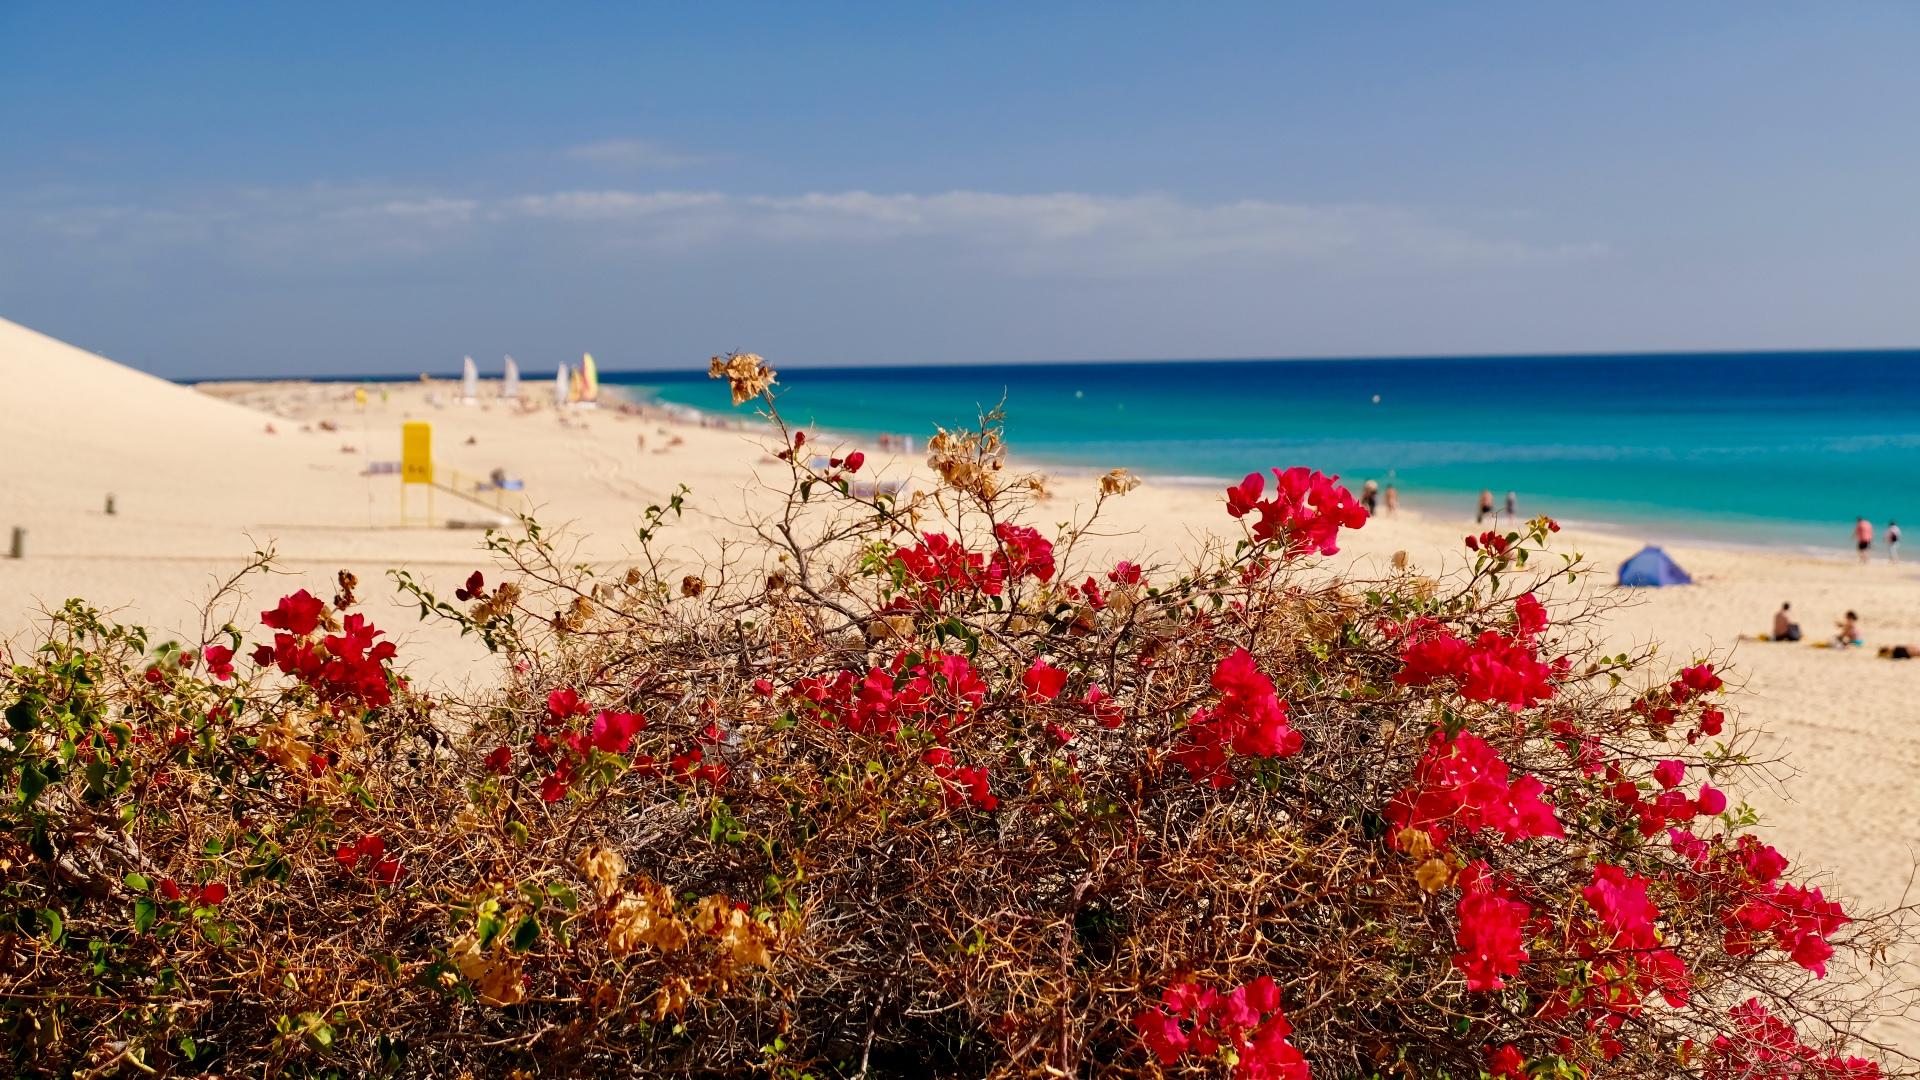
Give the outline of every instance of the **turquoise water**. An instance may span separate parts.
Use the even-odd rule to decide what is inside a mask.
[[[1854,517],[1920,523],[1920,351],[1816,354],[1711,354],[1407,360],[1198,362],[793,369],[782,373],[780,404],[787,418],[849,433],[897,432],[923,439],[936,425],[959,426],[1004,399],[1007,432],[1016,455],[1061,466],[1102,470],[1119,465],[1163,481],[1224,483],[1257,469],[1302,465],[1341,475],[1357,491],[1364,479],[1391,480],[1413,508],[1470,515],[1479,489],[1518,493],[1521,513],[1616,524],[1645,536],[1836,548],[1846,546]],[[697,372],[609,374],[604,381],[704,411],[734,414],[725,385]]]

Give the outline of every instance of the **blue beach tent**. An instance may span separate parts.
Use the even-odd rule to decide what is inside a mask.
[[[1648,545],[1620,565],[1618,585],[1631,587],[1642,586],[1654,587],[1692,584],[1692,578],[1659,547]]]

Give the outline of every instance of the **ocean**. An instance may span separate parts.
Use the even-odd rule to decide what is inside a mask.
[[[1366,478],[1395,485],[1406,505],[1423,512],[1471,516],[1480,489],[1516,493],[1520,512],[1612,527],[1647,538],[1830,550],[1848,547],[1854,517],[1866,515],[1882,535],[1889,519],[1920,525],[1920,351],[1511,357],[1426,359],[1153,362],[787,369],[781,373],[779,406],[787,419],[848,433],[904,432],[922,441],[935,427],[971,424],[982,409],[1003,405],[1013,453],[1060,470],[1103,470],[1120,465],[1160,482],[1223,485],[1255,470],[1302,465],[1339,475],[1357,492]],[[715,414],[750,414],[731,405],[725,384],[696,371],[606,374],[639,395]]]

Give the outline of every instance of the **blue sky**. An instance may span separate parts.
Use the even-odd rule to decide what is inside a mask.
[[[0,1],[0,315],[168,376],[442,371],[509,352],[533,369],[590,349],[609,367],[692,366],[718,350],[751,349],[788,364],[1920,346],[1920,7],[1890,3],[1571,3],[766,5],[130,5]]]

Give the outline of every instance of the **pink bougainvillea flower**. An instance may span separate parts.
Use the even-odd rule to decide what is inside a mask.
[[[1522,640],[1529,640],[1544,631],[1549,626],[1549,618],[1543,604],[1531,593],[1524,593],[1515,600],[1516,637]]]
[[[1684,763],[1678,760],[1669,759],[1658,762],[1653,771],[1654,778],[1662,788],[1670,790],[1678,786],[1684,780],[1686,768]]]
[[[1289,725],[1287,704],[1278,697],[1273,681],[1259,671],[1247,649],[1238,648],[1218,664],[1210,684],[1222,694],[1218,707],[1198,709],[1188,722],[1185,741],[1174,750],[1173,758],[1187,768],[1191,776],[1217,788],[1231,785],[1235,778],[1226,768],[1228,748],[1237,754],[1261,757],[1288,757],[1300,751],[1303,737]]]
[[[635,735],[646,727],[646,721],[636,714],[602,711],[596,715],[591,728],[591,743],[594,749],[613,754],[627,753]]]
[[[849,473],[856,473],[864,466],[865,456],[862,451],[854,451],[847,455],[844,464],[845,471]]]
[[[762,678],[754,680],[752,684],[752,688],[755,694],[764,697],[774,697],[775,689],[773,685],[769,680]]]
[[[1529,906],[1500,895],[1487,880],[1487,864],[1476,861],[1464,869],[1460,876],[1463,894],[1457,909],[1459,920],[1456,940],[1461,952],[1453,957],[1454,966],[1465,976],[1468,989],[1474,991],[1498,990],[1505,987],[1504,977],[1518,975],[1521,964],[1528,959],[1525,943],[1525,924],[1531,913]]]
[[[548,713],[551,721],[558,723],[577,716],[586,716],[591,710],[590,706],[582,700],[576,691],[571,688],[563,688],[552,691],[548,697]]]
[[[216,906],[224,902],[230,893],[228,887],[224,883],[214,882],[203,886],[199,892],[199,901],[207,905]]]
[[[1514,1045],[1508,1044],[1495,1049],[1489,1048],[1488,1059],[1488,1073],[1493,1080],[1531,1080],[1525,1068],[1525,1059]]]
[[[262,645],[255,648],[250,657],[257,666],[265,666],[274,662],[275,657],[273,647],[266,645]]]
[[[182,891],[173,878],[165,878],[159,884],[159,890],[164,899],[170,901],[177,901],[181,899]]]
[[[1068,675],[1065,670],[1050,667],[1042,660],[1036,660],[1023,675],[1022,683],[1025,696],[1032,701],[1050,701],[1059,695],[1064,688]]]
[[[1347,489],[1337,484],[1337,479],[1299,466],[1288,470],[1272,469],[1277,485],[1272,499],[1261,499],[1265,481],[1257,474],[1250,474],[1241,484],[1227,489],[1228,513],[1238,519],[1257,511],[1260,519],[1250,530],[1257,541],[1280,543],[1288,558],[1314,551],[1327,555],[1338,553],[1337,535],[1340,528],[1361,528],[1367,520],[1366,513]]]
[[[361,853],[357,844],[343,844],[336,849],[335,858],[342,868],[349,871],[356,867],[361,857]]]
[[[234,653],[231,648],[216,645],[207,648],[203,657],[209,675],[219,681],[230,681],[235,673],[232,661]]]
[[[1444,848],[1455,829],[1470,832],[1486,829],[1497,830],[1508,843],[1536,837],[1564,838],[1564,831],[1555,817],[1553,807],[1541,800],[1549,790],[1531,774],[1510,780],[1510,766],[1483,738],[1465,730],[1450,739],[1435,731],[1415,771],[1413,785],[1396,796],[1389,805],[1388,817],[1398,830],[1410,828],[1425,831],[1436,846]]]
[[[1723,729],[1725,714],[1719,709],[1706,709],[1702,711],[1699,725],[1702,733],[1710,737],[1719,735]]]
[[[1004,572],[1005,577],[1010,580],[1029,575],[1042,582],[1051,581],[1055,571],[1052,545],[1034,529],[1003,522],[995,526],[994,534],[1003,550],[996,554],[994,561]]]
[[[282,598],[275,609],[261,613],[261,624],[298,637],[310,635],[319,627],[326,604],[303,589],[291,595]]]
[[[1120,727],[1124,720],[1124,712],[1098,684],[1091,684],[1083,700],[1092,714],[1095,721],[1104,728],[1113,729]]]
[[[510,775],[511,769],[511,751],[509,747],[503,744],[489,753],[485,760],[486,767],[489,771],[502,776]]]
[[[1716,816],[1725,811],[1727,804],[1726,796],[1718,790],[1708,785],[1703,784],[1697,797],[1695,803],[1700,814],[1708,816]]]
[[[392,885],[398,882],[405,874],[405,870],[398,858],[390,858],[379,861],[374,865],[373,870],[376,879],[383,885]]]
[[[1122,560],[1116,564],[1114,570],[1108,572],[1107,577],[1109,581],[1122,585],[1129,585],[1138,584],[1142,578],[1142,569],[1137,565],[1128,561]]]

